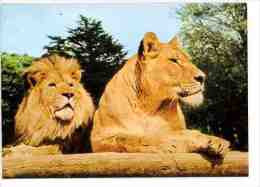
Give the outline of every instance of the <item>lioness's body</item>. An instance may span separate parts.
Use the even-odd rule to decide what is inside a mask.
[[[100,100],[99,106],[94,116],[94,124],[91,135],[91,141],[93,152],[113,151],[118,152],[193,152],[204,151],[221,156],[225,154],[228,149],[229,142],[216,137],[204,135],[197,131],[187,130],[184,117],[179,102],[181,100],[196,105],[202,101],[203,80],[204,74],[197,68],[189,62],[189,57],[180,49],[176,40],[174,40],[167,44],[160,43],[154,33],[147,33],[141,43],[138,54],[129,59],[123,67],[112,79],[108,84]],[[167,61],[177,55],[182,64],[174,65]],[[193,88],[199,90],[197,93],[188,97],[180,96],[188,93]],[[185,88],[185,85],[192,84],[191,88]]]
[[[164,134],[164,133],[177,130],[185,129],[186,127],[182,112],[179,107],[179,104],[171,110],[167,110],[167,114],[161,113],[153,113],[153,109],[160,106],[152,106],[158,104],[157,102],[153,103],[146,103],[150,106],[145,106],[141,99],[136,92],[136,84],[135,69],[137,61],[137,57],[135,56],[130,59],[126,63],[122,69],[116,74],[108,84],[106,88],[105,92],[101,98],[100,102],[99,107],[95,114],[95,119],[93,132],[93,136],[95,136],[95,131],[102,131],[99,133],[106,134],[115,133],[115,131],[124,131],[127,129],[128,133],[133,133],[140,134],[144,135],[148,133],[155,133],[157,136],[159,132],[160,133]],[[98,128],[99,124],[102,123],[102,128]]]

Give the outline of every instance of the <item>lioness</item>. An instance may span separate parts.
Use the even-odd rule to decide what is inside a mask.
[[[169,43],[161,43],[154,33],[148,31],[145,35],[139,46],[138,54],[130,58],[123,67],[112,79],[108,84],[100,100],[98,109],[95,113],[94,118],[94,124],[91,136],[91,144],[94,152],[133,152],[156,153],[195,152],[204,152],[210,155],[223,157],[229,149],[230,142],[220,138],[203,134],[195,130],[187,130],[183,113],[180,106],[180,101],[196,106],[202,103],[205,77],[203,72],[190,62],[190,57],[182,49],[176,37],[172,39]]]

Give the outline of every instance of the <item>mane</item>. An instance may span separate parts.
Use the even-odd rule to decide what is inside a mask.
[[[37,85],[28,90],[22,102],[19,107],[18,111],[15,117],[15,125],[16,143],[22,142],[34,146],[38,146],[45,143],[50,143],[55,142],[61,140],[70,139],[70,138],[74,131],[80,127],[86,127],[92,117],[94,109],[90,96],[80,84],[78,90],[81,94],[81,100],[76,103],[74,119],[68,124],[62,124],[52,116],[51,112],[47,108],[44,103],[44,98],[42,98],[40,93],[42,88]],[[60,73],[71,71],[80,70],[79,66],[74,59],[69,60],[55,55],[54,56],[50,56],[37,60],[25,71],[25,75],[29,71],[34,73],[41,72],[56,71]]]

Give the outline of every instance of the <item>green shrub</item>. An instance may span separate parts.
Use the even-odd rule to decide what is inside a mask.
[[[24,68],[29,66],[34,58],[27,55],[19,55],[15,54],[1,53],[1,69],[2,75],[1,79],[2,81],[1,87],[2,85],[2,96],[1,100],[2,108],[2,138],[3,145],[7,144],[11,142],[14,134],[14,117],[17,110],[18,106],[22,99],[26,90],[24,80],[22,77],[22,72]]]

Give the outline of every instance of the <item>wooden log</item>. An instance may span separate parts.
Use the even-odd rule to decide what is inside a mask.
[[[34,147],[23,144],[22,144],[15,146],[11,146],[3,148],[3,150],[2,155],[5,157],[12,157],[16,156],[17,157],[32,156],[47,155],[62,154],[61,149],[60,151],[59,145],[46,145],[38,147]]]
[[[193,153],[159,154],[137,153],[94,153],[82,154],[60,155],[27,156],[23,157],[5,157],[3,160],[3,178],[10,178],[33,177],[113,177],[126,176],[130,177],[137,176],[248,176],[248,154],[245,152],[229,152],[222,162],[218,162],[209,159],[202,155]]]

